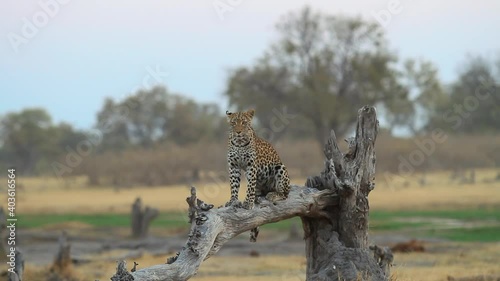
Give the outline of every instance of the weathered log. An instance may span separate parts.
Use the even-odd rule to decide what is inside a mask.
[[[188,239],[186,244],[176,257],[170,258],[167,264],[158,265],[138,270],[131,274],[135,280],[187,280],[195,274],[203,261],[218,252],[221,247],[232,238],[257,226],[287,219],[296,216],[312,216],[319,217],[324,216],[323,209],[327,206],[335,205],[338,201],[337,195],[329,190],[320,191],[316,189],[297,186],[292,186],[288,199],[274,204],[266,200],[251,210],[233,207],[223,207],[216,209],[210,209],[211,206],[196,198],[196,190],[192,187],[192,195],[188,199],[192,224]],[[123,269],[121,262],[118,268]],[[117,281],[127,279],[112,279]]]
[[[261,225],[279,221],[299,215],[302,219],[305,237],[307,262],[306,277],[309,281],[336,280],[389,280],[389,268],[386,263],[380,264],[380,257],[375,256],[368,247],[368,194],[374,189],[375,161],[375,152],[374,147],[378,129],[378,123],[375,108],[366,106],[358,111],[358,122],[355,137],[347,139],[349,150],[345,155],[340,150],[333,130],[325,146],[325,169],[320,175],[308,178],[305,186],[292,186],[288,199],[274,204],[265,199],[252,210],[233,207],[222,207],[211,210],[211,206],[196,198],[196,190],[192,188],[191,197],[187,198],[191,227],[188,240],[183,249],[163,265],[157,265],[128,273],[124,261],[119,262],[117,273],[112,281],[127,280],[131,276],[136,280],[187,280],[195,274],[203,261],[218,252],[225,243],[237,235]]]

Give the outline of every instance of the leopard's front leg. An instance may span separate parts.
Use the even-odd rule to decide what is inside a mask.
[[[240,185],[240,180],[241,174],[240,169],[236,162],[232,159],[228,159],[229,170],[230,178],[231,198],[230,201],[225,204],[226,207],[233,205],[237,205],[241,204],[238,200],[238,196]]]
[[[255,200],[255,192],[257,180],[257,172],[256,167],[252,166],[248,168],[246,172],[246,176],[248,184],[246,198],[244,203],[243,204],[243,208],[248,209],[253,209]]]

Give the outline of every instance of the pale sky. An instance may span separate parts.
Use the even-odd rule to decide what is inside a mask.
[[[0,115],[28,107],[46,107],[56,122],[67,121],[80,128],[90,128],[95,122],[95,114],[102,106],[105,97],[125,97],[144,85],[150,85],[157,80],[173,92],[181,93],[200,101],[215,102],[225,108],[227,103],[222,95],[227,77],[227,70],[254,62],[276,37],[274,26],[281,16],[291,11],[296,11],[307,5],[318,11],[333,14],[362,15],[366,19],[375,20],[373,13],[387,8],[394,0],[371,0],[355,1],[321,0],[314,1],[294,0],[267,1],[263,0],[130,1],[124,0],[91,1],[87,0],[3,0],[0,10]],[[385,27],[390,48],[398,52],[401,58],[422,58],[433,61],[439,67],[441,80],[452,81],[457,75],[458,66],[468,53],[492,56],[500,54],[500,1],[492,0],[457,1],[449,0],[399,0],[399,8]],[[223,20],[217,15],[213,3],[233,3],[233,9],[225,13]],[[151,73],[156,69],[160,73],[155,80]]]

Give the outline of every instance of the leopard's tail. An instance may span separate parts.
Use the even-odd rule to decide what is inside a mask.
[[[257,228],[252,229],[250,233],[250,242],[256,242],[259,232],[259,227],[255,227]]]

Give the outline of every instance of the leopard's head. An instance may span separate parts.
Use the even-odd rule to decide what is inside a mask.
[[[230,140],[232,144],[238,147],[242,147],[248,145],[253,137],[254,133],[251,123],[254,116],[255,110],[251,109],[244,112],[237,112],[231,113],[233,112],[226,111],[227,118],[230,125],[229,136]]]

